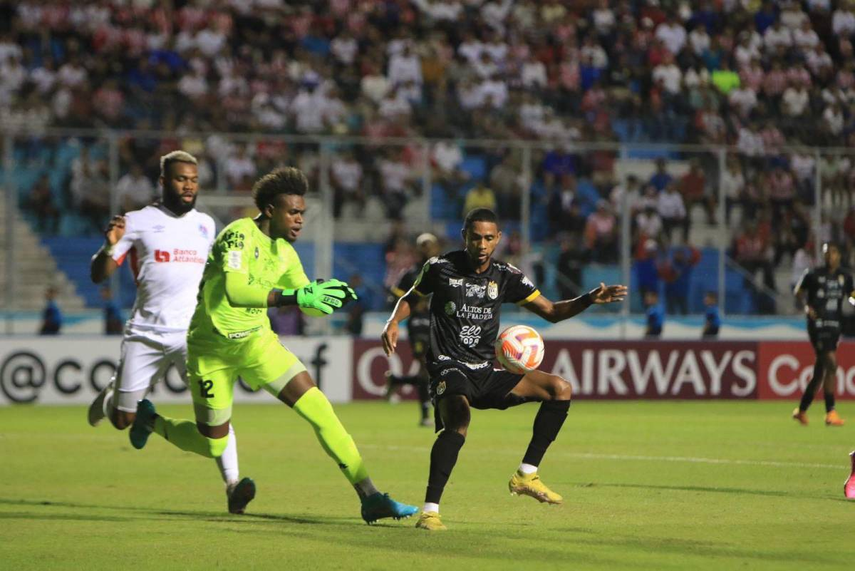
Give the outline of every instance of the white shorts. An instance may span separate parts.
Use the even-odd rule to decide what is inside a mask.
[[[126,331],[122,344],[119,365],[113,378],[115,394],[112,402],[114,407],[124,412],[136,412],[138,401],[143,399],[153,386],[164,377],[171,366],[175,366],[182,379],[186,382],[186,361],[187,355],[186,332],[172,332],[168,333],[148,332],[143,333]]]

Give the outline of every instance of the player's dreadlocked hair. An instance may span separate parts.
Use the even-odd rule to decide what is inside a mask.
[[[191,154],[185,151],[177,150],[164,155],[160,159],[160,176],[165,177],[172,163],[186,163],[195,165],[199,165],[197,159]]]
[[[272,171],[258,180],[253,187],[252,194],[255,202],[259,210],[263,211],[265,207],[271,204],[278,194],[287,194],[303,196],[308,190],[308,181],[304,173],[295,167],[282,167]]]
[[[498,227],[498,217],[492,210],[485,208],[475,208],[468,213],[465,218],[463,228],[463,232],[466,233],[471,228],[472,224],[479,221],[486,222],[490,222],[495,223]]]

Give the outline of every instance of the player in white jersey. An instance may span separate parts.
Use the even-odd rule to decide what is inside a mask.
[[[161,173],[162,201],[112,219],[105,232],[105,244],[91,260],[91,279],[98,284],[112,275],[125,259],[129,260],[137,285],[137,294],[132,314],[125,328],[119,365],[114,378],[89,407],[88,421],[94,427],[107,417],[117,429],[122,430],[133,424],[137,404],[166,373],[170,366],[175,366],[184,380],[186,376],[186,334],[196,303],[198,288],[209,252],[216,235],[213,218],[194,209],[198,188],[197,160],[187,152],[175,151],[161,157]],[[255,494],[255,483],[249,478],[239,479],[235,431],[230,430],[226,452],[216,460],[226,486],[229,512],[242,513]]]

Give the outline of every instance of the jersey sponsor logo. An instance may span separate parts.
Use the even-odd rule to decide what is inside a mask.
[[[487,287],[485,285],[474,283],[470,283],[465,285],[466,289],[466,297],[476,297],[480,299],[483,299],[485,295]]]
[[[239,270],[242,266],[242,252],[237,250],[232,251],[228,252],[228,266],[232,269]]]
[[[450,301],[445,304],[444,309],[445,313],[450,316],[454,315],[456,310],[456,305],[454,302]]]
[[[170,262],[170,256],[169,252],[161,250],[155,250],[154,255],[155,261],[162,263],[166,262]]]
[[[437,396],[444,394],[444,393],[446,389],[446,382],[444,381],[440,381],[437,386],[436,391]],[[441,374],[445,374],[452,369],[446,369],[441,372]]]
[[[534,288],[534,284],[531,281],[527,276],[523,276],[521,282],[522,284],[532,288]]]
[[[493,318],[493,309],[490,307],[481,307],[464,304],[456,314],[457,317],[464,319],[475,321],[485,321]]]
[[[451,359],[451,357],[444,355],[441,354],[437,356],[437,360],[442,361],[450,361]]]
[[[487,292],[488,297],[493,300],[497,299],[498,295],[498,284],[494,281],[490,281],[488,285]]]
[[[485,368],[491,365],[491,363],[489,362],[485,362],[481,363],[461,363],[470,369],[473,370],[477,370]]]
[[[476,346],[480,342],[482,331],[482,326],[466,325],[461,328],[459,335],[460,342],[465,346],[470,347]]]
[[[198,228],[199,228],[199,231],[203,238],[208,239],[209,235],[209,234],[208,230],[206,226],[202,224],[200,224]]]
[[[225,245],[227,249],[244,249],[245,234],[233,231],[230,231],[223,236],[222,240]]]
[[[463,286],[463,278],[456,279],[454,278],[449,278],[448,283],[449,287],[459,287]]]

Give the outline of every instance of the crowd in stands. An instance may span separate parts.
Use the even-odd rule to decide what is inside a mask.
[[[734,237],[731,256],[749,274],[761,273],[766,287],[774,290],[773,268],[811,250],[811,240],[855,238],[855,213],[812,227],[809,212],[817,172],[840,212],[851,206],[855,177],[851,156],[824,154],[818,164],[810,146],[855,147],[855,0],[697,0],[315,0],[104,0],[82,3],[59,0],[0,0],[0,126],[8,132],[52,126],[156,129],[175,133],[174,140],[122,141],[120,204],[125,209],[151,196],[160,152],[180,145],[202,157],[201,184],[247,191],[257,175],[282,161],[297,164],[317,180],[317,146],[274,143],[234,144],[215,134],[196,140],[190,132],[235,132],[313,135],[363,135],[371,144],[339,149],[329,175],[336,197],[335,215],[361,213],[369,199],[379,199],[389,219],[401,219],[408,202],[423,192],[420,180],[426,166],[460,213],[474,206],[495,207],[505,217],[519,214],[523,167],[520,153],[481,149],[487,172],[476,180],[462,167],[468,150],[453,142],[458,139],[553,141],[551,152],[535,153],[533,179],[543,188],[536,200],[546,205],[550,236],[566,250],[580,249],[588,261],[611,263],[617,259],[622,200],[631,206],[635,259],[644,260],[651,239],[659,250],[691,238],[692,207],[700,206],[709,222],[715,222],[718,180],[724,181],[727,220],[736,205],[746,223]],[[663,160],[650,180],[617,176],[615,151],[574,152],[574,142],[611,143],[621,141],[735,145],[722,173],[714,155],[694,154],[686,173],[675,176]],[[80,154],[69,182],[69,200],[97,226],[109,210],[106,160]],[[39,186],[28,204],[46,230],[55,229],[58,207]],[[441,137],[424,158],[421,146],[379,147],[385,137]]]

